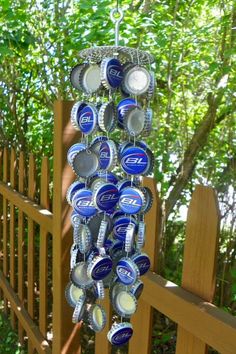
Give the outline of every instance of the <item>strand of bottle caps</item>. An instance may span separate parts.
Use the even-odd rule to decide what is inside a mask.
[[[147,254],[142,251],[145,241],[145,215],[152,207],[152,194],[150,189],[142,186],[142,177],[153,173],[154,157],[146,142],[137,138],[150,135],[152,123],[152,110],[149,105],[154,91],[154,73],[133,59],[118,54],[126,47],[114,47],[113,54],[106,58],[107,50],[94,50],[95,55],[84,63],[76,65],[72,70],[70,78],[73,87],[84,94],[85,99],[75,103],[71,112],[71,123],[76,130],[82,132],[82,139],[68,150],[68,162],[75,173],[77,179],[70,186],[67,193],[67,200],[73,209],[71,220],[73,228],[73,243],[71,248],[70,279],[65,292],[67,301],[74,309],[72,320],[75,324],[82,320],[96,332],[102,331],[106,323],[106,314],[102,305],[102,300],[105,296],[105,288],[109,288],[110,299],[115,313],[115,320],[107,336],[112,345],[121,345],[127,343],[132,336],[133,328],[129,320],[137,308],[137,301],[143,290],[143,283],[140,277],[147,272],[150,266],[150,260]],[[112,137],[119,136],[119,141]]]

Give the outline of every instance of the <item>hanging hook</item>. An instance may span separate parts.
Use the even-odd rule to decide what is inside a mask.
[[[115,23],[115,45],[118,46],[119,44],[119,30],[120,24],[124,16],[124,15],[123,11],[119,8],[117,8],[110,11],[110,17],[113,23]],[[116,19],[115,14],[119,14],[119,18],[118,16]]]

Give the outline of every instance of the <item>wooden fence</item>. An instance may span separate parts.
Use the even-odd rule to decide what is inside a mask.
[[[18,330],[21,343],[28,337],[28,353],[81,354],[80,335],[80,324],[75,325],[71,323],[72,310],[65,301],[64,290],[69,275],[69,252],[72,240],[70,221],[70,209],[65,200],[67,188],[75,178],[71,169],[66,163],[66,153],[69,147],[78,140],[78,134],[69,123],[70,112],[73,102],[59,100],[55,105],[54,140],[53,199],[50,201],[50,190],[49,165],[47,156],[42,159],[41,171],[36,170],[34,156],[25,157],[23,153],[16,157],[15,150],[0,152],[0,261],[0,291],[5,313],[10,315],[12,327]],[[211,304],[215,288],[215,267],[217,256],[218,230],[219,218],[217,201],[213,189],[201,186],[197,186],[193,194],[188,213],[184,258],[182,284],[182,288],[163,278],[157,274],[157,258],[159,247],[160,203],[154,179],[146,178],[144,183],[152,189],[154,196],[154,206],[146,217],[147,229],[147,240],[144,248],[151,258],[151,270],[143,277],[145,288],[139,301],[137,313],[133,316],[134,334],[129,345],[129,354],[151,354],[152,323],[153,309],[160,311],[178,324],[176,354],[207,354],[207,344],[223,354],[236,354],[236,319]],[[110,354],[111,348],[107,340],[106,335],[112,320],[112,313],[107,296],[103,303],[108,313],[108,322],[104,331],[96,335],[95,346],[95,354]]]

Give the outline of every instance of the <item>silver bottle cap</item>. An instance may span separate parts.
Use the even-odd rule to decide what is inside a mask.
[[[96,281],[94,286],[96,287],[97,298],[100,299],[104,299],[105,297],[105,290],[103,280],[100,280]]]
[[[71,270],[70,274],[70,278],[72,282],[75,286],[82,287],[80,288],[84,289],[88,288],[92,286],[94,282],[92,278],[88,276],[87,271],[88,266],[86,262],[78,262]]]
[[[83,178],[87,178],[93,175],[97,170],[99,166],[99,163],[98,156],[93,152],[88,149],[83,149],[74,156],[72,163],[72,168],[76,175]]]
[[[141,250],[144,246],[145,242],[146,229],[146,225],[145,222],[141,221],[140,221],[138,225],[138,229],[136,241],[136,246],[137,250]]]
[[[139,107],[134,107],[130,109],[126,112],[126,113],[123,120],[124,128],[130,136],[137,136],[141,134],[144,129],[145,123],[145,117],[146,119],[145,112]]]
[[[104,247],[104,243],[106,238],[108,223],[107,221],[103,220],[102,219],[100,226],[98,234],[97,243],[97,248],[101,248]]]
[[[80,288],[76,286],[71,282],[69,282],[66,287],[65,290],[65,296],[67,301],[70,306],[74,308],[75,307],[77,302],[79,301],[80,297],[85,295],[85,290]]]
[[[77,302],[72,316],[72,321],[73,323],[77,323],[81,321],[85,310],[86,302],[85,304],[86,298],[86,296],[84,295],[82,295]]]
[[[140,95],[144,94],[148,90],[150,83],[150,75],[148,71],[144,68],[140,66],[136,66],[131,68],[127,71],[125,76],[124,79],[123,84],[126,92],[132,95]]]
[[[72,68],[70,75],[70,80],[73,87],[78,90],[82,90],[82,89],[80,85],[80,72],[84,69],[85,65],[86,64],[79,64]]]
[[[92,64],[92,65],[87,64],[81,71],[80,74],[80,85],[83,90],[86,94],[90,94],[95,92],[99,90],[101,86],[101,73],[100,66],[96,64]]]
[[[97,241],[98,236],[100,227],[102,220],[104,220],[107,222],[106,237],[111,233],[113,226],[113,220],[107,215],[103,213],[97,213],[97,214],[91,217],[88,221],[88,225],[90,229],[93,238],[93,242],[96,243]]]
[[[145,202],[142,209],[142,213],[146,214],[151,208],[153,204],[153,195],[151,190],[149,190],[151,189],[147,187],[143,187],[141,188],[140,188],[144,194],[145,196]]]
[[[116,313],[122,317],[126,318],[130,318],[136,311],[137,307],[137,301],[135,296],[130,292],[125,290],[121,290],[116,293],[112,301],[112,304],[114,309]]]
[[[105,326],[107,321],[106,314],[104,309],[101,305],[97,304],[95,304],[91,306],[88,311],[88,319],[89,325],[93,331],[98,332],[102,331],[103,330]]]
[[[130,223],[127,228],[125,240],[125,252],[129,253],[132,250],[134,241],[135,233],[135,225],[131,223]]]
[[[79,249],[82,254],[84,254],[88,252],[91,249],[92,245],[92,236],[89,228],[88,225],[82,224],[78,227],[78,236],[77,240],[76,240],[79,245]]]
[[[153,172],[155,161],[154,155],[152,151],[148,148],[146,148],[146,152],[148,156],[149,160],[149,163],[147,168],[142,175],[147,176]]]
[[[104,132],[110,133],[111,132],[115,129],[117,121],[116,112],[115,105],[114,107],[114,102],[110,101],[112,102],[105,103],[100,107],[98,115],[98,124],[101,130]]]

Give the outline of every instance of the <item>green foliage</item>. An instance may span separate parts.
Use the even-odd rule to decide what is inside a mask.
[[[10,323],[8,319],[3,313],[1,309],[0,312],[0,353],[19,354],[26,354],[26,351],[22,348],[18,342],[18,338],[17,333],[12,330],[11,327]]]

